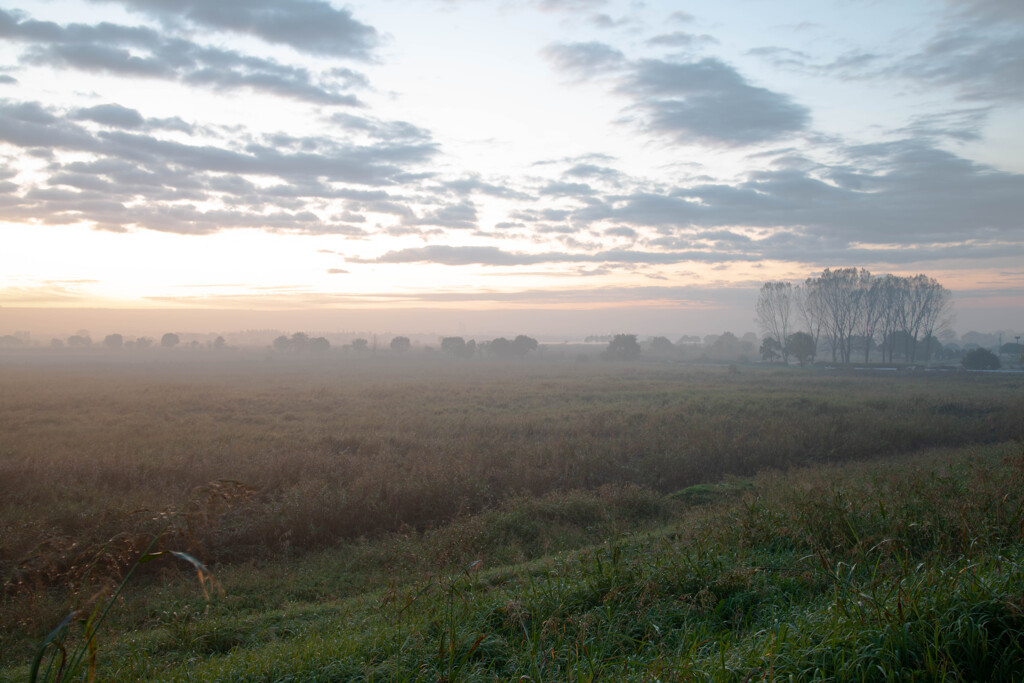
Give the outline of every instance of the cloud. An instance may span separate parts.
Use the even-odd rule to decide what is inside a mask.
[[[606,229],[603,234],[614,237],[619,237],[636,240],[639,236],[635,229],[623,226]]]
[[[79,110],[70,117],[77,120],[88,120],[108,126],[129,129],[140,128],[145,124],[142,116],[137,110],[128,108],[115,104],[107,104]]]
[[[348,131],[357,131],[362,132],[374,139],[387,141],[392,140],[413,141],[424,142],[430,140],[431,136],[430,131],[404,121],[387,121],[372,117],[339,112],[330,115],[330,121]]]
[[[695,16],[682,10],[676,11],[669,15],[668,21],[676,23],[690,23],[695,21]]]
[[[585,163],[579,163],[566,170],[564,175],[582,178],[615,179],[622,174],[618,171],[608,167]]]
[[[699,35],[685,32],[676,31],[668,34],[662,34],[654,37],[646,41],[646,45],[656,47],[686,48],[698,46],[704,44],[717,44],[719,41],[710,35],[704,34]]]
[[[541,195],[577,197],[591,195],[595,194],[595,190],[590,186],[584,183],[572,183],[551,181],[539,190]]]
[[[285,44],[299,52],[367,60],[380,40],[375,28],[355,20],[349,9],[335,7],[323,0],[201,0],[93,0],[97,2],[113,2],[172,24],[185,20],[197,26],[255,36],[270,43]]]
[[[921,46],[902,52],[880,53],[851,50],[827,63],[818,63],[805,52],[774,46],[754,48],[747,53],[763,57],[774,66],[828,78],[851,80],[880,80],[903,79],[916,83],[931,92],[937,87],[948,88],[964,101],[1004,103],[1021,101],[1024,96],[1024,5],[1014,0],[947,0],[939,25]]]
[[[973,141],[982,139],[982,130],[993,109],[991,106],[985,106],[941,112],[913,117],[907,125],[892,132],[897,136],[914,139],[945,138],[961,141]]]
[[[180,128],[178,120],[148,120],[135,110],[111,103],[67,112],[30,102],[0,101],[0,141],[31,152],[42,148],[50,158],[56,150],[76,154],[63,162],[51,157],[42,178],[0,186],[5,219],[54,224],[89,222],[106,231],[140,228],[198,234],[239,227],[311,233],[325,232],[362,236],[365,229],[350,224],[361,217],[343,211],[337,219],[309,207],[331,200],[355,200],[378,210],[392,201],[388,193],[363,187],[401,185],[410,168],[432,159],[438,147],[430,141],[357,143],[330,137],[277,136],[272,139],[248,135],[243,144],[231,138],[215,138],[205,130],[202,143],[164,139],[149,132],[166,126]],[[468,227],[472,214],[454,205],[426,218],[446,225]],[[278,184],[254,185],[246,176],[278,179]],[[412,219],[414,214],[407,205],[400,208],[402,215]],[[201,210],[195,207],[212,204],[216,208]],[[357,187],[337,187],[334,183],[347,183]]]
[[[786,95],[752,85],[733,67],[715,58],[690,61],[651,59],[629,61],[622,52],[603,42],[549,44],[542,52],[555,67],[582,82],[600,76],[613,76],[615,85],[613,91],[628,98],[627,117],[642,130],[667,138],[679,144],[697,143],[732,146],[749,145],[780,139],[806,130],[810,123],[810,111]],[[688,34],[673,34],[663,39],[671,43]]]
[[[621,26],[627,25],[633,21],[631,19],[624,17],[617,19],[613,19],[610,15],[603,13],[595,13],[589,17],[589,23],[598,28],[603,29],[608,29],[617,28]]]
[[[811,55],[805,52],[777,46],[764,46],[748,50],[746,54],[762,58],[775,68],[786,69],[825,78],[837,78],[843,80],[857,80],[876,76],[883,69],[886,61],[892,56],[857,50],[851,50],[826,63],[816,63]]]
[[[625,64],[625,55],[620,51],[604,43],[594,41],[585,43],[552,44],[542,49],[542,54],[559,69],[569,73],[580,80],[586,80],[595,76],[620,67]]]
[[[319,104],[345,106],[360,106],[358,98],[343,89],[365,86],[365,78],[349,70],[335,70],[319,81],[309,70],[228,50],[203,46],[184,39],[168,37],[150,28],[121,26],[104,22],[96,25],[72,24],[64,26],[51,22],[35,21],[0,9],[0,37],[29,44],[21,60],[28,64],[106,73],[128,77],[141,77],[175,81],[222,90],[247,89]]]
[[[478,217],[475,205],[470,201],[466,200],[457,204],[449,204],[429,211],[419,218],[407,219],[404,224],[408,226],[435,226],[461,230],[470,229],[476,229]]]
[[[533,4],[543,11],[589,12],[606,4],[607,0],[533,0]]]
[[[467,177],[446,181],[441,185],[445,189],[450,190],[460,195],[468,195],[475,192],[490,196],[507,199],[528,200],[535,199],[532,195],[512,188],[507,185],[500,185],[483,181],[478,174],[473,174]]]
[[[640,252],[628,250],[608,250],[590,254],[584,253],[553,252],[537,253],[508,252],[492,246],[463,246],[431,245],[423,247],[391,251],[373,259],[349,258],[348,262],[374,264],[433,263],[452,266],[473,265],[498,266],[511,266],[534,265],[547,263],[671,264],[689,261],[717,262],[740,260],[757,260],[757,256],[741,254],[731,255],[698,250],[671,252]]]
[[[949,20],[948,25],[927,44],[922,52],[912,56],[893,67],[893,73],[933,85],[954,87],[962,100],[977,101],[1024,100],[1024,20],[1013,10],[1008,7],[1009,3],[978,2],[974,3],[956,3],[963,8]]]
[[[937,258],[963,258],[995,256],[1001,248],[1020,252],[1019,217],[1024,214],[1024,175],[1000,171],[959,157],[917,139],[842,148],[843,159],[831,166],[783,154],[771,169],[750,172],[736,184],[706,182],[680,187],[661,193],[642,191],[605,197],[573,212],[568,221],[583,225],[605,222],[656,229],[664,237],[651,244],[668,249],[690,247],[711,240],[715,249],[737,249],[783,260],[819,259],[825,252],[847,262],[858,252],[864,259],[885,258],[900,262],[923,259],[927,254]],[[761,230],[765,237],[752,240],[733,231],[719,232],[734,225]]]
[[[650,132],[667,135],[676,142],[686,144],[698,142],[731,145],[753,144],[782,138],[806,130],[811,117],[807,108],[793,102],[788,96],[750,85],[734,68],[716,59],[708,58],[697,62],[681,63],[662,60],[644,60],[637,62],[619,86],[618,91],[633,98],[632,110],[640,112],[640,127]]]

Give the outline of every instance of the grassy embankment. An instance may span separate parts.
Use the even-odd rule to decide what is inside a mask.
[[[228,370],[107,368],[104,372],[7,368],[2,380],[3,572],[23,579],[5,594],[2,614],[4,666],[25,665],[36,641],[64,615],[70,598],[61,588],[110,536],[131,537],[123,557],[108,558],[111,571],[155,528],[152,512],[183,503],[193,487],[221,477],[246,482],[253,490],[215,520],[213,495],[186,516],[194,525],[169,540],[211,562],[227,593],[207,606],[187,578],[150,572],[131,586],[109,624],[100,656],[106,677],[125,680],[173,676],[326,680],[358,675],[415,678],[531,676],[535,681],[603,675],[671,678],[702,670],[722,678],[833,671],[877,660],[883,666],[916,666],[933,677],[972,658],[975,677],[990,666],[1019,664],[1021,491],[1019,446],[947,451],[865,466],[850,462],[927,448],[990,443],[1022,437],[1020,380],[1012,377],[874,377],[749,370],[714,371],[549,365],[297,369],[257,366]],[[798,474],[760,476],[724,503],[694,508],[695,496],[721,490],[688,486],[809,465]],[[457,570],[479,559],[473,573]]]

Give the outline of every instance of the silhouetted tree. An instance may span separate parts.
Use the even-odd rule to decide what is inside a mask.
[[[755,308],[758,324],[764,333],[775,340],[786,339],[790,333],[793,304],[793,288],[789,282],[779,281],[765,282],[761,288]],[[786,349],[782,348],[783,359],[788,361]]]
[[[397,336],[392,339],[390,343],[390,350],[400,353],[406,353],[411,347],[411,342],[409,338],[404,336]]]
[[[939,339],[932,335],[928,335],[917,342],[916,349],[916,353],[915,357],[927,363],[934,358],[941,358],[944,348]]]
[[[471,358],[475,355],[476,349],[476,343],[473,339],[467,342],[461,337],[444,337],[441,342],[441,347],[443,351],[450,353],[457,358]]]
[[[303,353],[308,352],[309,336],[302,332],[295,332],[290,339],[290,350],[291,350],[297,353]]]
[[[1001,368],[1001,363],[999,357],[987,349],[982,348],[978,348],[967,352],[964,356],[961,362],[963,367],[970,370],[995,370]]]
[[[368,350],[369,341],[363,338],[357,338],[351,342],[351,347],[354,351],[361,352]]]
[[[289,337],[285,335],[281,335],[273,340],[272,345],[274,349],[280,352],[284,352],[288,351],[291,346],[291,341]]]
[[[326,353],[330,348],[330,343],[326,338],[322,337],[310,338],[307,345],[310,353],[319,354]]]
[[[816,345],[812,336],[808,333],[802,331],[791,334],[787,339],[786,346],[789,354],[796,358],[801,367],[813,361],[816,351]]]
[[[883,357],[887,355],[890,363],[897,357],[909,362],[911,359],[910,349],[915,343],[910,333],[902,329],[896,329],[888,334],[883,340],[881,346]]]
[[[665,337],[660,336],[652,338],[649,342],[649,348],[652,353],[663,356],[671,354],[675,349],[675,346],[670,340]]]
[[[636,335],[626,334],[616,334],[604,352],[603,357],[610,360],[633,360],[639,357],[641,353],[641,348],[637,340]]]
[[[760,347],[759,351],[763,360],[771,362],[778,358],[782,357],[782,346],[774,337],[765,337]]]
[[[161,346],[168,349],[172,348],[176,346],[180,343],[180,339],[178,335],[173,333],[165,333],[161,339]]]
[[[514,354],[513,343],[506,338],[501,337],[486,343],[485,351],[499,358],[511,358]]]
[[[226,340],[222,336],[218,336],[214,341],[213,346],[215,350],[222,350],[226,348]]]
[[[715,352],[715,355],[723,357],[728,356],[734,356],[740,353],[739,345],[741,341],[732,333],[727,331],[717,337],[711,345],[711,349]]]
[[[519,335],[511,342],[514,355],[521,357],[525,357],[530,351],[534,351],[538,349],[539,345],[537,340],[525,335]]]
[[[806,328],[817,344],[823,334],[831,349],[833,361],[850,362],[854,347],[864,351],[864,361],[868,362],[873,348],[881,348],[883,359],[892,362],[896,355],[901,355],[909,362],[914,362],[919,349],[930,356],[934,349],[918,344],[923,339],[939,335],[949,326],[951,299],[950,292],[932,278],[922,274],[911,277],[891,275],[875,278],[866,269],[842,268],[834,270],[826,269],[819,277],[809,278],[795,291],[796,307]]]
[[[441,341],[441,350],[448,353],[458,356],[460,351],[464,350],[466,343],[463,337],[444,337]]]
[[[112,334],[106,336],[104,340],[104,345],[109,349],[119,349],[123,346],[124,342],[122,335],[118,334]]]
[[[86,347],[91,346],[92,342],[91,338],[86,335],[73,335],[68,338],[68,346],[75,347]]]
[[[999,354],[1015,357],[1020,357],[1024,351],[1024,347],[1021,343],[1009,342],[1002,345],[999,350]]]

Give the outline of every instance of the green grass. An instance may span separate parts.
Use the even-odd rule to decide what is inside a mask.
[[[899,459],[764,475],[716,502],[694,504],[627,491],[599,514],[580,493],[575,500],[519,501],[483,518],[466,518],[434,532],[382,539],[374,545],[377,561],[395,560],[416,548],[450,547],[446,554],[408,557],[409,566],[386,584],[343,588],[353,549],[326,553],[305,565],[274,564],[220,575],[227,595],[208,604],[178,588],[143,589],[125,600],[125,613],[149,610],[139,626],[100,648],[103,680],[222,680],[226,681],[411,680],[686,680],[1012,680],[1024,664],[1024,458],[1019,443],[975,449],[930,451]],[[597,542],[511,564],[471,563],[510,543],[509,528],[521,531],[522,519],[587,528],[591,523],[618,524],[623,530]],[[258,590],[264,574],[284,573],[277,590]]]

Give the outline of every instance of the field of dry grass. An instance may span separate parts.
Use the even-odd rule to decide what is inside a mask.
[[[238,354],[231,362],[0,363],[0,561],[9,618],[26,593],[68,580],[75,567],[113,537],[141,539],[159,529],[161,511],[192,509],[194,524],[177,539],[209,563],[233,563],[303,555],[355,539],[426,529],[519,500],[627,484],[657,494],[758,472],[879,457],[931,447],[992,443],[1024,438],[1024,384],[1018,376],[953,373],[861,373],[815,370],[709,367],[538,360],[523,362],[458,362],[443,358],[345,358],[316,363]],[[213,490],[200,488],[217,480],[232,482]],[[138,550],[136,540],[125,546],[125,559]]]
[[[257,490],[243,515],[226,520],[217,544],[233,553],[308,549],[404,526],[420,528],[493,505],[517,493],[537,494],[630,482],[662,492],[766,469],[895,453],[922,447],[998,441],[1022,437],[1024,402],[1016,376],[917,374],[882,376],[772,370],[563,363],[378,362],[318,364],[270,362],[260,357],[225,366],[189,363],[55,367],[6,365],[0,372],[0,522],[4,530],[0,559],[5,570],[45,538],[75,538],[79,543],[101,541],[120,531],[134,510],[159,510],[184,503],[195,488],[220,478],[240,482]]]

